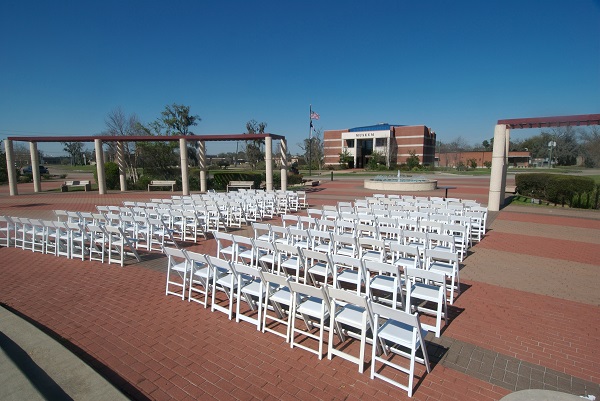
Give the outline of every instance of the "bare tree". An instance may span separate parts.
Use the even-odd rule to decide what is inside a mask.
[[[585,167],[600,167],[600,126],[592,126],[587,130],[581,130],[579,134],[581,139],[581,153],[585,158]]]
[[[113,136],[123,136],[144,135],[144,132],[137,116],[134,113],[128,116],[118,107],[109,112],[105,119],[106,129],[102,134]],[[138,179],[137,162],[139,150],[135,142],[124,142],[123,151],[124,149],[124,163],[129,176],[136,183]],[[108,142],[108,152],[114,159],[117,152],[117,142]]]

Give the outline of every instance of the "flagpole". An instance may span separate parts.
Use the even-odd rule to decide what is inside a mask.
[[[309,147],[309,176],[313,175],[312,174],[312,159],[311,161],[312,155],[312,105],[310,105],[309,108],[309,143],[308,141]]]

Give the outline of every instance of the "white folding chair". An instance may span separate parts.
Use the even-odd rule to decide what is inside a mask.
[[[294,245],[280,244],[276,244],[277,252],[277,275],[293,276],[297,282],[303,282],[306,274],[305,272],[304,259],[300,252],[300,248]]]
[[[321,287],[328,295],[331,302],[328,347],[328,359],[335,355],[357,364],[359,373],[363,373],[364,369],[365,352],[367,340],[367,332],[373,328],[373,318],[369,308],[366,296],[360,296],[341,289],[325,286]],[[345,336],[360,340],[359,354],[358,357],[349,353],[344,351],[347,347]],[[337,333],[341,341],[337,348],[334,343],[334,333]]]
[[[376,238],[363,237],[359,237],[357,241],[358,245],[359,253],[359,258],[363,260],[372,260],[382,262],[386,261],[387,259],[386,245],[384,241]]]
[[[414,310],[432,317],[436,320],[434,325],[423,323],[423,327],[434,332],[437,338],[441,335],[441,320],[444,319],[444,324],[447,324],[446,276],[444,274],[423,269],[405,268],[406,298],[406,312],[412,313],[414,304]],[[436,309],[432,309],[420,304],[430,302],[436,304]]]
[[[67,244],[67,255],[66,256],[72,259],[76,258],[84,260],[89,251],[89,247],[92,246],[90,237],[85,229],[78,223],[64,222],[68,231]]]
[[[234,272],[238,277],[236,313],[236,322],[242,320],[256,325],[257,330],[261,331],[262,317],[262,313],[263,303],[265,298],[266,288],[261,278],[260,270],[240,263],[233,263],[232,266]],[[250,313],[241,313],[241,301],[243,296],[250,309]]]
[[[208,298],[212,287],[213,275],[215,273],[207,260],[206,255],[190,251],[185,251],[190,262],[188,293],[188,300],[189,302],[193,301],[202,304],[205,309],[208,305]],[[195,295],[199,293],[199,297]]]
[[[11,217],[7,216],[0,216],[0,239],[3,245],[7,247],[10,247],[11,242],[13,238],[15,229],[15,224]]]
[[[358,257],[358,247],[356,239],[353,234],[343,234],[335,233],[332,235],[334,243],[333,254],[344,255],[342,256]]]
[[[309,249],[315,251],[326,253],[328,254],[333,252],[334,243],[333,240],[332,232],[327,231],[323,231],[315,229],[311,229],[309,232],[309,236],[311,239],[311,243]]]
[[[328,283],[328,279],[333,277],[333,266],[331,262],[329,254],[317,251],[306,249],[300,249],[300,252],[303,258],[305,269],[305,282],[315,286],[319,283],[316,277],[322,277],[322,283],[324,284]]]
[[[186,287],[187,287],[192,267],[192,262],[185,251],[177,248],[165,247],[163,251],[167,257],[167,275],[166,280],[165,295],[173,295],[180,296],[183,301],[185,299]],[[179,291],[175,290],[171,288],[180,289]]]
[[[365,277],[362,259],[336,254],[330,256],[331,257],[333,276],[333,286],[336,288],[342,288],[342,284],[350,285],[356,287],[356,293],[360,295]]]
[[[330,301],[322,288],[317,288],[309,285],[293,282],[295,281],[288,281],[289,287],[292,292],[292,301],[290,343],[291,348],[297,347],[317,355],[319,359],[322,359],[324,342],[324,331],[328,321],[330,313]],[[296,313],[300,316],[305,324],[306,330],[296,326]],[[309,339],[318,341],[318,346],[316,350],[304,344]],[[319,330],[315,334],[315,328]],[[297,340],[296,336],[297,332],[299,335]],[[301,341],[300,337],[305,337]]]
[[[366,292],[374,302],[390,304],[392,308],[397,309],[398,305],[398,294],[400,297],[401,306],[405,303],[403,291],[404,281],[397,265],[389,263],[369,260],[365,260],[364,265],[367,276],[366,283]],[[384,297],[385,293],[389,297]]]
[[[390,243],[390,252],[391,256],[390,259],[391,263],[399,267],[403,270],[407,267],[416,268],[422,268],[421,257],[418,248],[407,245],[394,243]]]
[[[371,366],[371,379],[378,378],[407,391],[409,397],[412,397],[415,372],[415,362],[423,364],[429,374],[430,368],[425,341],[426,331],[422,330],[419,320],[418,315],[390,308],[383,305],[371,303],[374,316],[373,344],[382,343],[385,357],[377,354],[378,347],[373,346]],[[396,372],[385,374],[387,366],[408,375],[408,384],[403,384],[395,380]],[[397,363],[395,358],[389,358],[393,354],[409,359],[408,368]],[[417,355],[418,350],[422,353],[422,357]],[[380,370],[378,363],[383,365]]]
[[[100,261],[104,263],[108,241],[108,236],[103,226],[91,225],[87,225],[85,228],[89,237],[89,255],[88,257],[90,261]],[[79,224],[70,222],[67,224]]]
[[[141,260],[139,255],[137,252],[133,243],[136,240],[127,236],[124,232],[121,227],[115,226],[105,226],[104,228],[108,237],[108,245],[107,249],[108,257],[108,263],[117,262],[122,268],[124,265],[124,260],[126,255],[132,255],[138,262]]]
[[[288,343],[290,339],[292,300],[292,294],[288,283],[290,278],[259,270],[259,274],[266,289],[266,293],[264,303],[264,309],[262,315],[262,332],[269,332],[286,339]],[[285,335],[278,329],[282,324],[285,328]],[[269,306],[273,310],[275,316],[269,314]],[[267,320],[271,321],[268,324]]]
[[[429,270],[445,274],[450,281],[449,290],[450,292],[449,301],[452,306],[454,298],[456,288],[456,296],[460,296],[460,286],[459,267],[458,254],[454,252],[438,250],[425,250],[426,264],[426,269]]]
[[[253,262],[252,266],[258,268],[259,265],[263,270],[272,272],[276,271],[278,259],[278,251],[275,245],[275,243],[271,242],[256,240],[252,240],[254,253]]]
[[[235,243],[232,234],[216,231],[212,231],[212,234],[217,243],[217,257],[234,261],[236,257],[235,247]]]
[[[212,296],[211,311],[217,310],[227,314],[230,321],[233,317],[233,307],[235,302],[235,298],[238,290],[239,280],[245,280],[244,277],[238,276],[234,270],[233,263],[227,260],[209,256],[206,257],[212,267],[214,272],[223,272],[223,274],[217,274],[213,273]],[[216,295],[217,291],[222,291],[227,297],[229,306],[225,307],[216,302]]]

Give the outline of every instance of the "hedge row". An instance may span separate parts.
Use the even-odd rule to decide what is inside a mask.
[[[519,194],[548,201],[557,204],[569,204],[570,207],[591,208],[598,208],[599,187],[597,188],[593,179],[589,177],[544,173],[527,173],[523,174],[517,174],[515,178],[517,189]]]
[[[221,190],[226,190],[227,186],[230,181],[253,181],[254,187],[258,189],[265,180],[265,172],[258,172],[214,171],[211,172],[212,178],[207,178],[207,185],[208,189]],[[128,184],[129,189],[145,190],[150,182],[155,179],[174,179],[176,182],[176,190],[181,190],[182,186],[181,181],[181,173],[179,169],[173,168],[169,175],[158,175],[151,171],[145,171],[134,184],[131,180]],[[105,163],[105,176],[107,189],[119,189],[120,183],[118,165],[112,161]],[[191,168],[189,174],[189,179],[188,184],[191,191],[200,191],[199,172],[198,168]],[[297,185],[302,183],[303,176],[299,174],[288,174],[287,185]],[[275,189],[280,189],[280,172],[276,170],[273,174],[273,185]],[[94,177],[97,183],[97,173],[95,170]]]

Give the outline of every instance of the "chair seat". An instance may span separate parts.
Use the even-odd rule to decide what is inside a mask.
[[[412,346],[413,327],[409,325],[400,322],[388,320],[379,330],[378,333],[379,337],[392,342],[399,345],[411,348]],[[422,336],[424,338],[428,332],[425,330],[421,330]]]
[[[427,301],[437,302],[439,298],[440,287],[432,285],[429,285],[421,283],[415,283],[411,288],[412,297]]]
[[[244,280],[247,280],[242,288],[242,292],[250,295],[258,297],[265,294],[265,290],[261,285],[260,281],[256,280],[253,280],[249,278],[244,278]]]
[[[446,274],[448,276],[452,276],[454,271],[454,266],[451,264],[449,264],[441,262],[435,262],[431,264],[430,263],[429,269],[430,271],[434,271]]]
[[[290,306],[292,302],[292,295],[290,290],[286,287],[282,288],[280,288],[273,293],[273,294],[269,296],[269,299],[276,303],[282,304],[285,305]]]
[[[310,297],[306,299],[298,306],[297,311],[299,313],[315,317],[321,318],[323,313],[322,312],[322,300],[314,297]],[[328,315],[327,310],[324,315],[326,316]]]
[[[379,276],[376,276],[371,280],[369,285],[371,289],[386,291],[389,291],[393,289],[395,278],[390,276],[383,276],[377,275]]]
[[[308,271],[311,274],[316,274],[321,276],[325,276],[325,274],[331,274],[326,264],[322,263],[316,263],[309,268]]]
[[[359,280],[359,274],[357,271],[347,270],[343,270],[342,272],[337,274],[337,280],[340,281],[348,283],[352,283],[357,284]]]
[[[337,313],[335,318],[337,322],[343,324],[348,325],[354,327],[359,327],[362,325],[363,315],[365,311],[363,308],[351,304],[347,304]]]

